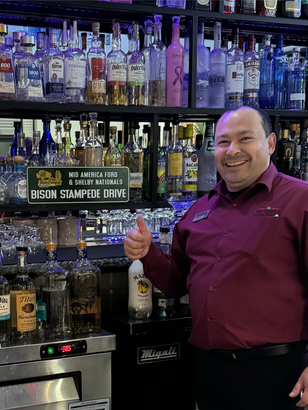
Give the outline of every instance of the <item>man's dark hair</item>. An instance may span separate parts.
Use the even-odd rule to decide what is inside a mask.
[[[264,130],[266,138],[272,133],[272,124],[267,112],[262,109],[251,107],[246,106],[242,106],[240,107],[230,108],[230,109],[226,111],[229,112],[236,111],[242,108],[250,108],[258,112],[258,113],[260,117],[262,126]]]

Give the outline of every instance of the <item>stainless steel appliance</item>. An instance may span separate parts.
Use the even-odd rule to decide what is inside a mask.
[[[70,339],[36,344],[15,346],[0,349],[0,410],[18,409],[45,410],[111,410],[111,353],[115,348],[115,335],[102,331],[101,333],[91,336]]]

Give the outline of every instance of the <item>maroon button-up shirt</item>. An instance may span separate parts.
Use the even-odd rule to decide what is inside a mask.
[[[189,292],[193,331],[189,342],[203,349],[234,349],[249,348],[269,343],[283,343],[308,339],[308,313],[306,308],[308,283],[308,184],[278,172],[272,163],[256,182],[235,200],[231,200],[224,182],[220,181],[210,193],[197,201],[187,212],[175,227],[171,252],[167,256],[152,243],[149,253],[142,259],[146,276],[152,281],[155,286],[168,294],[179,295]]]

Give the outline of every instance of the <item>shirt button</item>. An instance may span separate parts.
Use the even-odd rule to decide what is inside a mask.
[[[237,203],[233,203],[232,205],[233,207],[237,207]]]
[[[225,233],[223,234],[227,234],[229,232],[226,228],[223,232]]]
[[[214,290],[214,288],[212,287],[210,287],[210,291],[213,292]]]
[[[221,261],[221,257],[217,257],[217,261],[220,262]]]
[[[209,317],[206,319],[209,321],[213,320]]]

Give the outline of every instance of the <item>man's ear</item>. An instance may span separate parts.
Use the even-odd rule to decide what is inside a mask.
[[[274,153],[276,145],[276,136],[274,132],[270,134],[267,139],[268,141],[269,155],[272,155]]]

